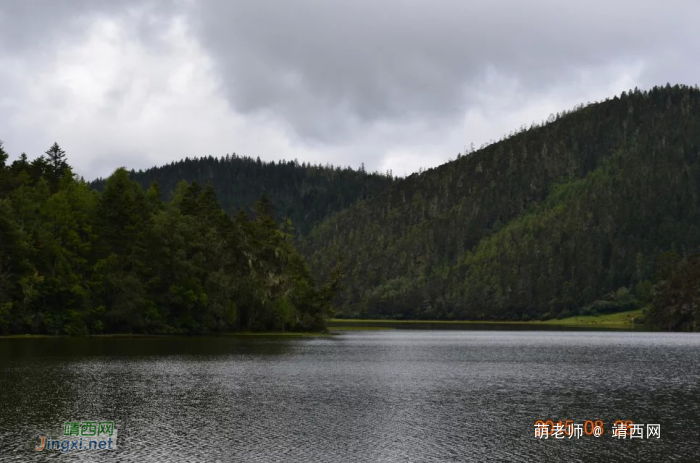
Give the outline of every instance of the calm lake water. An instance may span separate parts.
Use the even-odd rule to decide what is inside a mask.
[[[68,460],[145,462],[150,461],[354,462],[543,461],[697,461],[700,457],[700,335],[624,332],[501,331],[356,331],[325,337],[98,338],[0,339],[0,461]],[[118,431],[118,451],[33,451],[41,435],[61,436],[65,421],[113,420]],[[562,440],[533,438],[535,419],[568,419],[578,422],[600,419],[606,424],[604,436]],[[661,439],[619,440],[609,434],[616,418],[661,425]]]

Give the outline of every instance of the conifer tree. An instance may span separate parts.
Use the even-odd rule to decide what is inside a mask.
[[[50,166],[54,172],[59,172],[67,167],[66,155],[65,151],[61,149],[59,145],[55,142],[45,153]]]

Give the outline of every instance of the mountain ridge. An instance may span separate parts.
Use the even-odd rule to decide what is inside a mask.
[[[155,181],[166,199],[170,198],[180,182],[194,182],[203,186],[211,184],[224,210],[232,216],[242,210],[250,215],[253,213],[253,204],[265,194],[274,205],[277,222],[290,218],[300,233],[306,233],[317,223],[333,212],[344,209],[357,200],[375,195],[395,180],[390,173],[384,174],[346,167],[313,165],[296,161],[264,161],[234,154],[218,158],[212,157],[188,158],[143,170],[129,172],[130,178],[146,189]],[[105,179],[97,179],[91,183],[94,188],[102,189]]]
[[[682,222],[691,229],[696,216],[697,197],[691,191],[698,177],[697,133],[700,126],[700,93],[696,87],[666,86],[643,92],[637,89],[605,101],[565,112],[542,126],[535,125],[512,136],[454,161],[395,182],[379,195],[358,203],[325,219],[304,240],[301,248],[318,276],[326,274],[340,254],[345,262],[347,293],[339,302],[343,308],[339,315],[409,318],[461,318],[465,317],[518,318],[553,316],[575,311],[624,288],[642,303],[650,297],[635,286],[643,282],[653,283],[652,269],[637,278],[627,269],[613,272],[608,281],[602,275],[588,294],[578,291],[537,308],[544,298],[538,296],[519,307],[510,302],[510,313],[501,311],[503,303],[483,296],[479,310],[473,308],[474,300],[456,294],[473,286],[475,271],[463,268],[468,255],[481,242],[544,201],[558,188],[583,179],[620,154],[636,152],[644,163],[637,166],[623,155],[627,177],[631,182],[648,190],[646,202],[634,203],[638,208],[648,204],[656,208],[645,227],[653,230],[663,218],[655,197],[665,197],[656,185],[646,183],[652,170],[662,168],[670,176],[685,172],[689,180],[674,186],[687,205],[672,216],[673,228]],[[653,261],[664,252],[677,253],[680,259],[694,252],[698,244],[694,232],[658,243],[666,249],[646,250],[643,259]],[[491,275],[499,283],[489,283],[496,293],[507,290],[508,283]],[[605,237],[603,241],[606,253],[612,252],[612,239]],[[658,159],[666,151],[672,157],[667,164],[660,163]],[[607,209],[615,203],[613,195],[605,198]],[[555,261],[564,257],[562,253],[549,254]],[[607,256],[599,265],[609,270]],[[594,211],[604,218],[606,208]],[[620,225],[613,221],[608,226],[614,228]]]

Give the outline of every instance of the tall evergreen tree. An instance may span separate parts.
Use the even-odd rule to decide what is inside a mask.
[[[6,163],[8,159],[9,155],[7,153],[3,148],[3,143],[4,142],[0,141],[0,169],[4,169],[6,167]]]
[[[46,168],[48,169],[50,183],[55,188],[65,174],[68,167],[67,158],[65,151],[61,149],[56,141],[45,153]]]

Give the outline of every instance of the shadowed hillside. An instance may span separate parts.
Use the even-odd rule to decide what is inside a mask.
[[[688,86],[662,87],[646,92],[636,91],[552,117],[544,126],[534,125],[506,139],[434,169],[402,179],[377,196],[358,203],[324,221],[308,236],[302,247],[317,275],[326,275],[341,256],[346,275],[346,291],[341,301],[341,315],[405,318],[479,318],[522,319],[563,316],[585,311],[613,311],[641,306],[650,299],[652,288],[700,246],[700,90]]]
[[[392,183],[392,176],[339,167],[314,165],[292,161],[265,162],[247,157],[234,155],[220,158],[208,157],[183,160],[141,171],[130,171],[130,178],[146,189],[154,182],[158,183],[165,198],[169,199],[180,181],[195,182],[203,186],[211,184],[224,210],[230,214],[235,214],[242,210],[251,213],[253,204],[262,196],[267,196],[274,204],[278,221],[289,218],[301,233],[308,232],[313,225],[334,212],[344,209],[359,199],[372,197]],[[104,182],[100,179],[92,184],[100,190]]]

